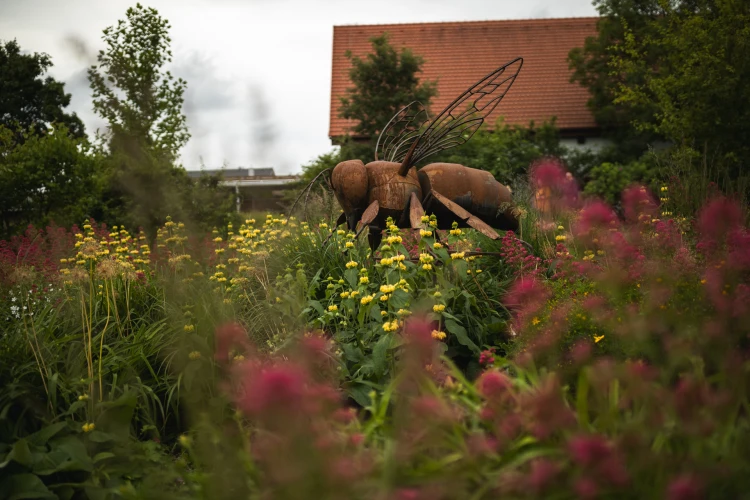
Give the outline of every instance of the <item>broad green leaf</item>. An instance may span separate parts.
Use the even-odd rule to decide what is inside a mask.
[[[460,325],[453,320],[447,319],[445,322],[445,326],[449,333],[454,334],[459,343],[469,348],[478,354],[480,351],[476,344],[469,338],[466,330]]]
[[[33,462],[33,457],[26,439],[20,439],[14,443],[12,450],[8,454],[5,459],[0,465],[0,469],[4,468],[12,461],[13,461],[30,468]]]
[[[59,422],[45,427],[33,434],[32,434],[26,438],[30,443],[38,446],[42,446],[46,444],[49,439],[50,439],[67,426],[67,422]]]
[[[44,484],[38,476],[28,473],[16,474],[8,477],[0,482],[0,493],[4,500],[12,500],[58,498]]]

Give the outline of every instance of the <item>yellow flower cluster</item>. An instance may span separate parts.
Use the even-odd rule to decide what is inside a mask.
[[[399,322],[394,320],[389,322],[384,322],[382,327],[384,331],[389,332],[395,331],[397,330],[399,326]]]
[[[446,337],[446,333],[442,331],[438,330],[433,330],[431,333],[432,338],[436,340],[444,340]]]
[[[84,433],[87,433],[93,431],[95,428],[95,424],[93,423],[85,423],[82,425],[82,429]]]

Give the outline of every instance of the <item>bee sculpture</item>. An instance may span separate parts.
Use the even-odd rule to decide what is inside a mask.
[[[519,57],[496,69],[465,91],[431,121],[422,105],[415,101],[398,111],[383,129],[376,144],[375,161],[365,164],[359,160],[350,160],[339,163],[330,173],[330,184],[343,211],[335,226],[346,223],[352,232],[361,224],[360,232],[367,226],[369,243],[373,251],[379,246],[386,221],[389,217],[401,228],[419,228],[424,214],[436,214],[439,229],[448,229],[457,221],[459,227],[471,227],[493,239],[501,237],[493,228],[516,231],[518,222],[510,207],[511,191],[495,179],[489,172],[452,163],[433,163],[420,168],[415,165],[430,155],[463,144],[469,140],[509,90],[522,67],[523,59]]]

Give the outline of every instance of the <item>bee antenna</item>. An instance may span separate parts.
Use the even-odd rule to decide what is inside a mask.
[[[297,204],[304,194],[309,192],[314,184],[323,174],[328,173],[333,169],[327,168],[317,174],[300,192],[289,211],[289,215],[292,215]],[[330,187],[330,178],[328,181]],[[305,199],[307,200],[307,196]]]

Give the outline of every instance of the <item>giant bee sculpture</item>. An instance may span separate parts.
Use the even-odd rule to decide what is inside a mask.
[[[421,103],[415,101],[398,111],[381,132],[376,146],[375,161],[365,164],[359,160],[350,160],[339,163],[330,173],[330,184],[343,211],[335,225],[347,223],[349,230],[355,231],[358,224],[369,229],[368,235],[370,247],[374,250],[379,246],[386,220],[390,217],[401,228],[421,228],[421,218],[425,213],[437,215],[438,229],[448,229],[457,221],[459,227],[471,227],[493,239],[500,238],[494,228],[516,231],[518,222],[511,209],[511,192],[488,172],[457,164],[433,163],[420,168],[415,165],[430,155],[463,144],[469,140],[510,89],[522,67],[523,59],[519,57],[498,68],[474,84],[431,120]]]

